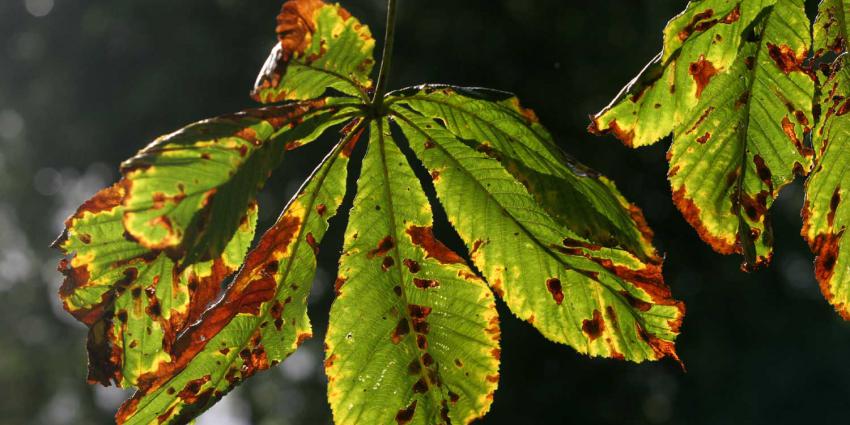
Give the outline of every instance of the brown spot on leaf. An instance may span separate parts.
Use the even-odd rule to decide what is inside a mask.
[[[830,200],[830,209],[827,216],[828,225],[831,229],[833,226],[836,213],[841,200],[841,190],[840,186],[837,186],[834,191],[832,196]]]
[[[690,128],[685,134],[689,134],[694,132],[704,121],[715,109],[712,105],[711,107],[706,108],[694,124]],[[672,151],[668,151],[668,160],[670,159],[669,155],[670,155]]]
[[[797,56],[792,48],[784,44],[778,46],[772,43],[767,43],[768,51],[769,55],[776,65],[783,73],[788,74],[795,71],[802,71],[802,66],[806,56],[805,50],[802,55]]]
[[[424,393],[428,391],[428,385],[424,378],[420,378],[413,386],[413,389],[412,387],[414,393]]]
[[[699,98],[705,88],[713,77],[718,73],[718,69],[715,68],[713,64],[702,55],[699,58],[696,62],[691,63],[688,70],[696,84],[696,97]]]
[[[377,247],[371,250],[367,253],[367,258],[373,258],[377,256],[383,256],[387,254],[387,252],[395,247],[395,242],[391,236],[386,236],[378,242]]]
[[[341,155],[344,157],[349,158],[353,152],[361,136],[365,129],[365,127],[359,129],[355,135],[351,137],[350,141],[342,148]],[[342,133],[346,134],[353,130],[347,126],[343,128]],[[354,125],[359,124],[359,121],[355,120],[350,123],[350,125]]]
[[[742,106],[746,105],[749,100],[749,91],[744,91],[739,97],[736,101],[734,106],[736,108],[734,109],[738,109]]]
[[[639,299],[627,291],[624,290],[619,292],[628,302],[632,307],[639,311],[643,312],[647,312],[652,308],[652,304],[643,300]]]
[[[320,216],[324,216],[325,212],[326,214],[327,209],[326,205],[322,203],[321,203],[316,206],[316,211]]]
[[[343,277],[336,277],[334,285],[334,290],[337,297],[341,294],[341,289],[342,287],[345,283],[347,279]]]
[[[419,226],[411,225],[406,229],[406,233],[410,236],[412,243],[422,248],[426,254],[426,258],[433,258],[444,264],[463,264],[464,260],[456,253],[448,248],[433,235],[433,228],[430,226]]]
[[[398,344],[410,331],[410,327],[408,321],[403,317],[397,324],[391,335],[391,340],[393,344]]]
[[[582,330],[588,337],[592,341],[600,337],[604,331],[605,327],[605,323],[601,313],[597,310],[594,310],[592,319],[588,319],[583,321],[582,326]]]
[[[417,400],[414,400],[410,405],[405,408],[398,411],[395,417],[396,422],[400,425],[405,425],[410,423],[413,419],[416,410]]]
[[[392,257],[388,256],[382,261],[381,268],[384,272],[385,271],[389,270],[395,263],[394,259]]]
[[[562,304],[564,297],[562,289],[561,281],[557,278],[553,278],[546,279],[546,286],[552,297],[558,305]]]
[[[418,273],[421,269],[421,268],[418,262],[414,260],[410,259],[406,259],[402,261],[404,262],[403,263],[408,269],[412,274]]]
[[[736,7],[722,18],[709,19],[715,14],[711,8],[693,15],[691,22],[684,27],[677,35],[680,41],[684,42],[693,34],[699,32],[703,32],[709,29],[718,23],[729,24],[736,22],[740,19],[740,6],[736,4]],[[716,38],[719,42],[722,38],[720,34],[716,34]]]
[[[696,137],[696,142],[701,144],[705,144],[710,138],[711,136],[710,132],[706,132],[705,134],[697,138]]]
[[[765,163],[763,159],[760,155],[756,154],[753,159],[754,163],[756,167],[757,174],[762,182],[769,188],[770,192],[773,192],[772,173]]]
[[[414,278],[413,281],[414,285],[418,288],[423,289],[435,288],[440,286],[439,282],[435,280],[431,279],[426,279]]]
[[[806,148],[798,137],[795,126],[788,117],[789,116],[784,116],[781,122],[781,124],[783,131],[789,139],[794,145],[798,152],[802,155],[807,157],[812,155],[812,152],[810,148]]]
[[[313,337],[312,333],[306,332],[298,334],[298,335],[296,339],[296,346],[300,346],[307,340]]]

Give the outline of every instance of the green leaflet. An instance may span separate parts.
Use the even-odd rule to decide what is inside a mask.
[[[582,237],[604,246],[622,246],[644,260],[656,255],[651,242],[651,234],[639,209],[628,203],[608,179],[576,162],[557,148],[550,134],[539,122],[533,111],[521,107],[517,98],[505,93],[489,90],[427,85],[408,90],[388,101],[407,105],[425,116],[439,120],[447,129],[474,149],[499,160],[512,175],[526,186],[541,206],[560,223],[572,229]]]
[[[220,295],[221,282],[239,267],[253,238],[257,215],[256,204],[250,208],[221,256],[213,261],[194,264],[182,270],[167,253],[147,249],[125,238],[122,218],[126,179],[113,186],[102,190],[82,206],[66,223],[66,232],[56,245],[71,258],[60,263],[60,269],[66,277],[60,290],[65,309],[89,327],[89,381],[109,385],[110,381],[124,387],[138,384],[136,379],[170,359],[168,354],[177,335],[199,318],[204,309]]]
[[[850,35],[850,4],[843,0],[822,0],[820,3],[817,16],[813,26],[814,46],[813,50],[816,57],[820,56],[830,51],[836,54],[840,54],[846,50],[848,35]]]
[[[259,102],[268,103],[286,100],[303,100],[319,98],[329,88],[367,100],[366,91],[373,85],[369,77],[374,63],[372,53],[375,43],[367,26],[363,25],[346,10],[337,4],[329,5],[320,0],[286,1],[277,19],[276,31],[279,41],[272,50],[257,80],[252,96]]]
[[[313,140],[329,127],[351,117],[351,110],[343,108],[344,100],[331,98],[254,110],[200,122],[158,139],[122,165],[127,184],[128,195],[125,200],[124,225],[128,233],[148,248],[175,250],[178,256],[185,255],[187,263],[216,256],[234,232],[246,208],[263,185],[272,169],[278,165],[285,152]]]
[[[140,379],[139,391],[121,407],[115,419],[121,424],[146,424],[156,420],[162,423],[183,423],[204,411],[244,379],[285,359],[306,339],[313,335],[306,309],[306,301],[315,273],[318,246],[327,230],[329,219],[335,215],[344,195],[349,150],[359,137],[359,131],[349,132],[326,158],[298,194],[286,207],[274,226],[267,231],[249,254],[242,269],[227,290],[222,300],[207,311],[198,323],[187,330],[174,344],[173,360]]]
[[[843,54],[832,66],[831,74],[824,83],[819,103],[824,115],[813,135],[818,157],[815,167],[806,184],[806,200],[802,209],[803,223],[802,234],[817,257],[815,263],[815,273],[823,294],[845,320],[850,320],[850,275],[848,267],[850,263],[850,252],[844,243],[845,231],[850,221],[850,212],[845,201],[846,188],[850,188],[850,162],[847,157],[850,150],[850,139],[846,136],[850,130],[850,117],[846,116],[850,94],[850,71],[847,67],[847,55]]]
[[[627,251],[596,245],[554,220],[498,161],[472,148],[432,120],[394,105],[393,111],[413,150],[431,174],[438,198],[445,209],[449,220],[469,249],[472,262],[517,316],[532,323],[546,338],[570,345],[580,352],[595,356],[622,358],[638,362],[676,356],[673,341],[678,332],[684,311],[683,305],[672,298],[662,279],[660,260],[646,263]]]
[[[811,150],[805,146],[805,135],[811,132],[814,78],[803,66],[810,45],[809,24],[801,0],[778,0],[772,6],[766,2],[742,2],[736,7],[741,15],[732,26],[721,20],[711,25],[703,24],[714,1],[690,3],[687,15],[695,22],[674,60],[683,67],[675,67],[669,62],[657,80],[649,78],[627,88],[628,94],[595,116],[590,129],[595,132],[611,131],[629,145],[639,146],[651,143],[672,130],[674,137],[668,156],[670,164],[669,176],[675,204],[703,239],[721,254],[740,253],[745,257],[743,268],[751,270],[769,262],[772,255],[772,238],[768,211],[781,188],[793,180],[795,174],[806,174],[811,166]],[[665,31],[665,49],[672,34],[679,28],[683,15],[674,19]],[[675,89],[675,106],[658,104],[664,93]],[[657,130],[651,137],[640,126]]]
[[[772,5],[777,0],[749,0],[745,1],[719,0],[690,1],[687,9],[668,23],[664,31],[664,43],[662,52],[647,65],[636,78],[626,86],[610,105],[594,116],[589,130],[594,133],[612,133],[627,146],[638,147],[653,144],[670,133],[696,106],[707,83],[715,73],[727,70],[735,59],[744,32],[764,9]]]
[[[326,370],[329,381],[328,395],[336,424],[464,424],[483,415],[489,408],[498,380],[500,330],[494,299],[486,284],[469,269],[461,257],[443,245],[432,233],[432,218],[427,199],[405,157],[394,143],[385,118],[371,124],[370,140],[351,214],[340,264],[338,295],[332,307],[326,342]]]

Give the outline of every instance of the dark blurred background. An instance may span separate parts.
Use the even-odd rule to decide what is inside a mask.
[[[848,423],[850,416],[850,329],[824,301],[813,278],[812,257],[799,236],[802,191],[800,181],[785,189],[773,210],[777,244],[773,267],[749,276],[738,271],[739,259],[712,254],[671,205],[664,156],[669,141],[633,152],[611,138],[586,135],[587,115],[600,109],[661,47],[661,31],[667,19],[685,7],[682,0],[653,0],[573,2],[558,0],[401,0],[392,87],[431,82],[486,86],[516,92],[527,106],[534,108],[565,150],[614,179],[628,198],[642,207],[657,234],[656,244],[667,256],[665,274],[675,296],[687,302],[687,315],[678,345],[687,373],[671,361],[639,365],[582,357],[569,348],[550,343],[500,306],[503,324],[502,379],[486,424],[751,424]],[[1,0],[0,5],[0,394],[0,424],[107,424],[126,392],[85,385],[85,329],[61,310],[56,293],[61,277],[54,269],[59,254],[47,248],[65,218],[81,202],[117,178],[117,164],[157,136],[196,120],[253,106],[247,94],[272,44],[278,1],[173,0]],[[337,218],[333,236],[326,239],[310,304],[316,337],[283,364],[248,381],[201,418],[199,424],[327,424],[331,422],[322,367],[322,345],[343,221]],[[261,195],[262,226],[268,226],[294,190],[328,148],[329,139],[309,145],[288,158]],[[378,0],[346,0],[343,5],[383,36],[384,3]]]

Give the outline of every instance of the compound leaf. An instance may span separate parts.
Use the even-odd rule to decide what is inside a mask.
[[[343,93],[368,99],[365,91],[371,87],[370,75],[374,62],[372,54],[375,42],[368,27],[363,25],[346,10],[337,4],[329,5],[321,0],[292,0],[285,2],[277,19],[276,31],[278,39],[257,79],[252,96],[259,102],[268,103],[286,100],[305,100],[318,98],[331,88]]]
[[[340,263],[338,294],[332,308],[326,342],[326,370],[329,381],[328,395],[337,425],[369,423],[429,424],[468,423],[488,411],[499,377],[499,323],[493,296],[486,284],[469,269],[462,258],[434,237],[429,203],[405,156],[394,143],[385,118],[371,124],[368,150],[363,165]]]
[[[128,192],[124,202],[124,224],[126,231],[142,245],[152,249],[169,249],[188,263],[216,256],[233,234],[246,208],[263,185],[269,174],[280,162],[285,152],[315,139],[329,127],[351,117],[352,110],[341,106],[338,99],[323,99],[265,108],[199,122],[158,139],[122,165]]]
[[[107,385],[111,382],[124,387],[136,385],[139,377],[168,361],[170,349],[177,335],[198,319],[206,307],[220,296],[221,282],[238,269],[253,238],[256,221],[256,205],[251,206],[221,256],[213,260],[194,264],[181,270],[176,261],[165,252],[150,250],[125,237],[122,219],[127,180],[102,190],[84,204],[66,221],[66,230],[55,246],[72,256],[60,262],[60,269],[66,277],[59,292],[65,309],[90,328],[88,345],[89,359],[89,382]]]
[[[622,358],[638,362],[676,356],[673,341],[678,333],[684,311],[683,305],[673,299],[662,278],[660,260],[656,256],[645,262],[627,250],[596,244],[551,217],[521,183],[495,158],[474,148],[432,119],[399,106],[393,106],[393,113],[416,154],[430,173],[439,199],[450,221],[470,251],[472,262],[517,316],[532,323],[546,338],[573,346],[577,351],[594,356]]]
[[[349,132],[331,152],[285,209],[275,224],[262,237],[255,248],[249,253],[242,268],[221,299],[204,314],[199,322],[186,330],[174,344],[172,360],[140,378],[139,391],[121,407],[116,417],[118,424],[146,424],[156,420],[160,423],[183,423],[204,411],[243,380],[282,361],[312,334],[305,303],[315,274],[317,252],[328,226],[328,220],[335,215],[344,196],[349,151],[360,135],[360,130]]]
[[[793,180],[795,174],[806,174],[811,166],[812,150],[805,146],[805,137],[811,132],[814,78],[804,65],[810,46],[809,23],[801,0],[780,0],[773,2],[736,2],[703,1],[690,3],[685,15],[673,19],[665,31],[665,50],[677,29],[683,40],[678,53],[671,53],[663,69],[651,66],[660,77],[647,77],[627,87],[626,94],[594,117],[591,130],[595,132],[611,131],[630,146],[646,145],[673,131],[673,142],[668,153],[673,200],[686,219],[715,250],[723,254],[740,253],[744,255],[743,269],[750,270],[769,263],[772,253],[772,236],[768,211],[781,188]],[[720,4],[735,8],[722,19],[712,11]],[[664,91],[676,93],[674,105],[660,103]],[[640,126],[656,131],[650,136]],[[732,24],[727,24],[730,16],[737,17]],[[682,18],[692,23],[682,27]]]

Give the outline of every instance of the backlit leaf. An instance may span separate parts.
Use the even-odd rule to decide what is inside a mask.
[[[673,299],[661,276],[661,261],[655,256],[646,262],[626,250],[598,245],[551,217],[520,182],[496,159],[475,149],[429,118],[396,106],[392,109],[411,147],[430,173],[439,199],[450,221],[470,251],[472,262],[518,317],[531,323],[548,339],[573,346],[577,351],[591,355],[628,359],[637,362],[676,356],[673,341],[678,333],[684,311],[683,306]]]
[[[374,40],[369,29],[340,6],[319,0],[288,0],[277,17],[277,41],[251,93],[258,102],[282,104],[202,121],[160,138],[122,165],[123,179],[85,203],[69,222],[57,244],[68,256],[59,266],[67,277],[60,294],[67,310],[90,327],[90,381],[138,388],[115,415],[118,424],[181,424],[190,422],[244,380],[283,361],[313,334],[306,304],[315,275],[320,245],[347,192],[349,161],[363,132],[369,127],[369,141],[356,184],[326,337],[325,370],[329,380],[328,397],[337,424],[465,424],[483,416],[490,408],[499,379],[500,331],[494,291],[518,317],[533,324],[544,336],[587,354],[639,362],[677,356],[674,346],[685,310],[662,281],[662,260],[651,243],[652,234],[639,208],[626,201],[611,181],[564,154],[534,114],[510,94],[489,89],[426,85],[385,93],[387,62],[381,65],[380,87],[372,88]],[[676,77],[675,61],[702,46],[743,41],[743,29],[755,22],[759,3],[704,2],[717,8],[710,15],[695,4],[670,24],[658,70],[683,80],[683,91],[702,90],[704,83]],[[342,137],[248,254],[257,218],[256,195],[287,152],[315,140],[333,126],[345,123]],[[462,244],[456,253],[435,236],[432,209],[425,192],[433,188]],[[733,67],[737,53],[717,46],[709,57],[717,66]],[[682,101],[657,108],[666,113],[701,101],[684,95]],[[681,117],[670,115],[652,128],[669,133]],[[391,58],[391,31],[382,57]],[[615,119],[598,129],[618,131]]]
[[[703,239],[721,254],[740,253],[744,255],[743,269],[751,270],[769,262],[772,255],[772,233],[768,211],[781,188],[793,180],[795,174],[806,174],[810,168],[812,153],[805,141],[813,123],[812,104],[815,88],[813,75],[804,64],[810,44],[809,22],[801,0],[728,2],[707,0],[690,3],[686,12],[673,20],[665,31],[665,52],[613,104],[595,116],[590,129],[595,132],[611,132],[631,147],[650,144],[672,131],[673,142],[668,153],[670,180],[675,204]],[[669,43],[674,34],[681,34],[682,43]],[[668,47],[679,45],[679,52],[668,52]],[[732,10],[721,17],[716,10]],[[683,19],[691,23],[682,27]]]
[[[277,18],[277,28],[278,42],[273,49],[257,79],[253,95],[256,100],[266,103],[288,100],[306,100],[320,97],[330,88],[349,95],[366,97],[366,90],[371,88],[370,74],[374,63],[372,53],[375,43],[367,26],[363,25],[346,10],[337,4],[330,5],[320,0],[291,0],[286,2]]]
[[[351,117],[351,110],[340,106],[341,101],[336,99],[323,99],[249,111],[244,113],[202,121],[158,139],[122,165],[128,193],[124,203],[124,225],[128,233],[142,245],[154,249],[169,249],[187,257],[187,263],[216,256],[230,238],[249,204],[263,185],[269,174],[280,162],[285,152],[313,140],[327,128]]]
[[[349,132],[347,137],[338,144],[288,205],[273,227],[268,230],[247,257],[244,265],[220,301],[208,310],[198,323],[188,329],[174,344],[172,360],[140,378],[139,391],[121,407],[115,419],[122,424],[145,424],[155,421],[162,423],[183,423],[206,409],[243,380],[285,359],[312,333],[306,310],[306,300],[315,274],[318,245],[322,240],[328,227],[328,220],[335,215],[345,193],[349,143],[356,143],[360,132]]]
[[[850,33],[850,4],[845,0],[822,0],[819,5],[818,9],[818,13],[813,27],[814,45],[813,51],[816,56],[820,56],[827,52],[832,52],[838,55],[846,50],[847,44]]]
[[[802,211],[803,221],[802,234],[817,257],[815,263],[815,273],[823,294],[844,319],[850,320],[850,249],[844,240],[846,227],[850,224],[850,209],[846,201],[850,180],[850,137],[850,116],[846,115],[850,107],[850,71],[847,67],[846,53],[837,60],[823,86],[819,104],[824,115],[814,133],[817,161],[806,185],[806,200]]]
[[[159,364],[170,360],[169,353],[176,336],[199,318],[204,309],[220,296],[221,282],[238,269],[253,238],[256,221],[256,206],[251,207],[222,255],[213,261],[197,263],[181,270],[168,253],[147,249],[125,236],[122,219],[126,179],[101,191],[83,205],[66,223],[67,231],[56,245],[71,257],[60,263],[60,269],[66,276],[60,291],[65,309],[90,328],[88,345],[89,357],[89,381],[124,386],[136,385],[138,377],[155,369]]]
[[[499,376],[499,323],[493,296],[486,284],[469,269],[462,258],[433,237],[431,211],[419,181],[391,137],[387,120],[372,123],[368,150],[365,157],[340,263],[338,295],[332,307],[326,343],[326,370],[329,381],[328,395],[336,424],[464,424],[483,415],[489,409]]]
[[[390,101],[408,105],[423,115],[438,120],[457,137],[474,149],[498,160],[518,180],[528,187],[537,202],[554,218],[586,238],[606,246],[622,246],[645,260],[655,255],[655,250],[651,243],[651,234],[639,209],[627,202],[608,179],[580,164],[557,148],[550,134],[539,122],[533,111],[521,107],[517,98],[507,93],[490,90],[428,85],[407,90],[403,95]]]

